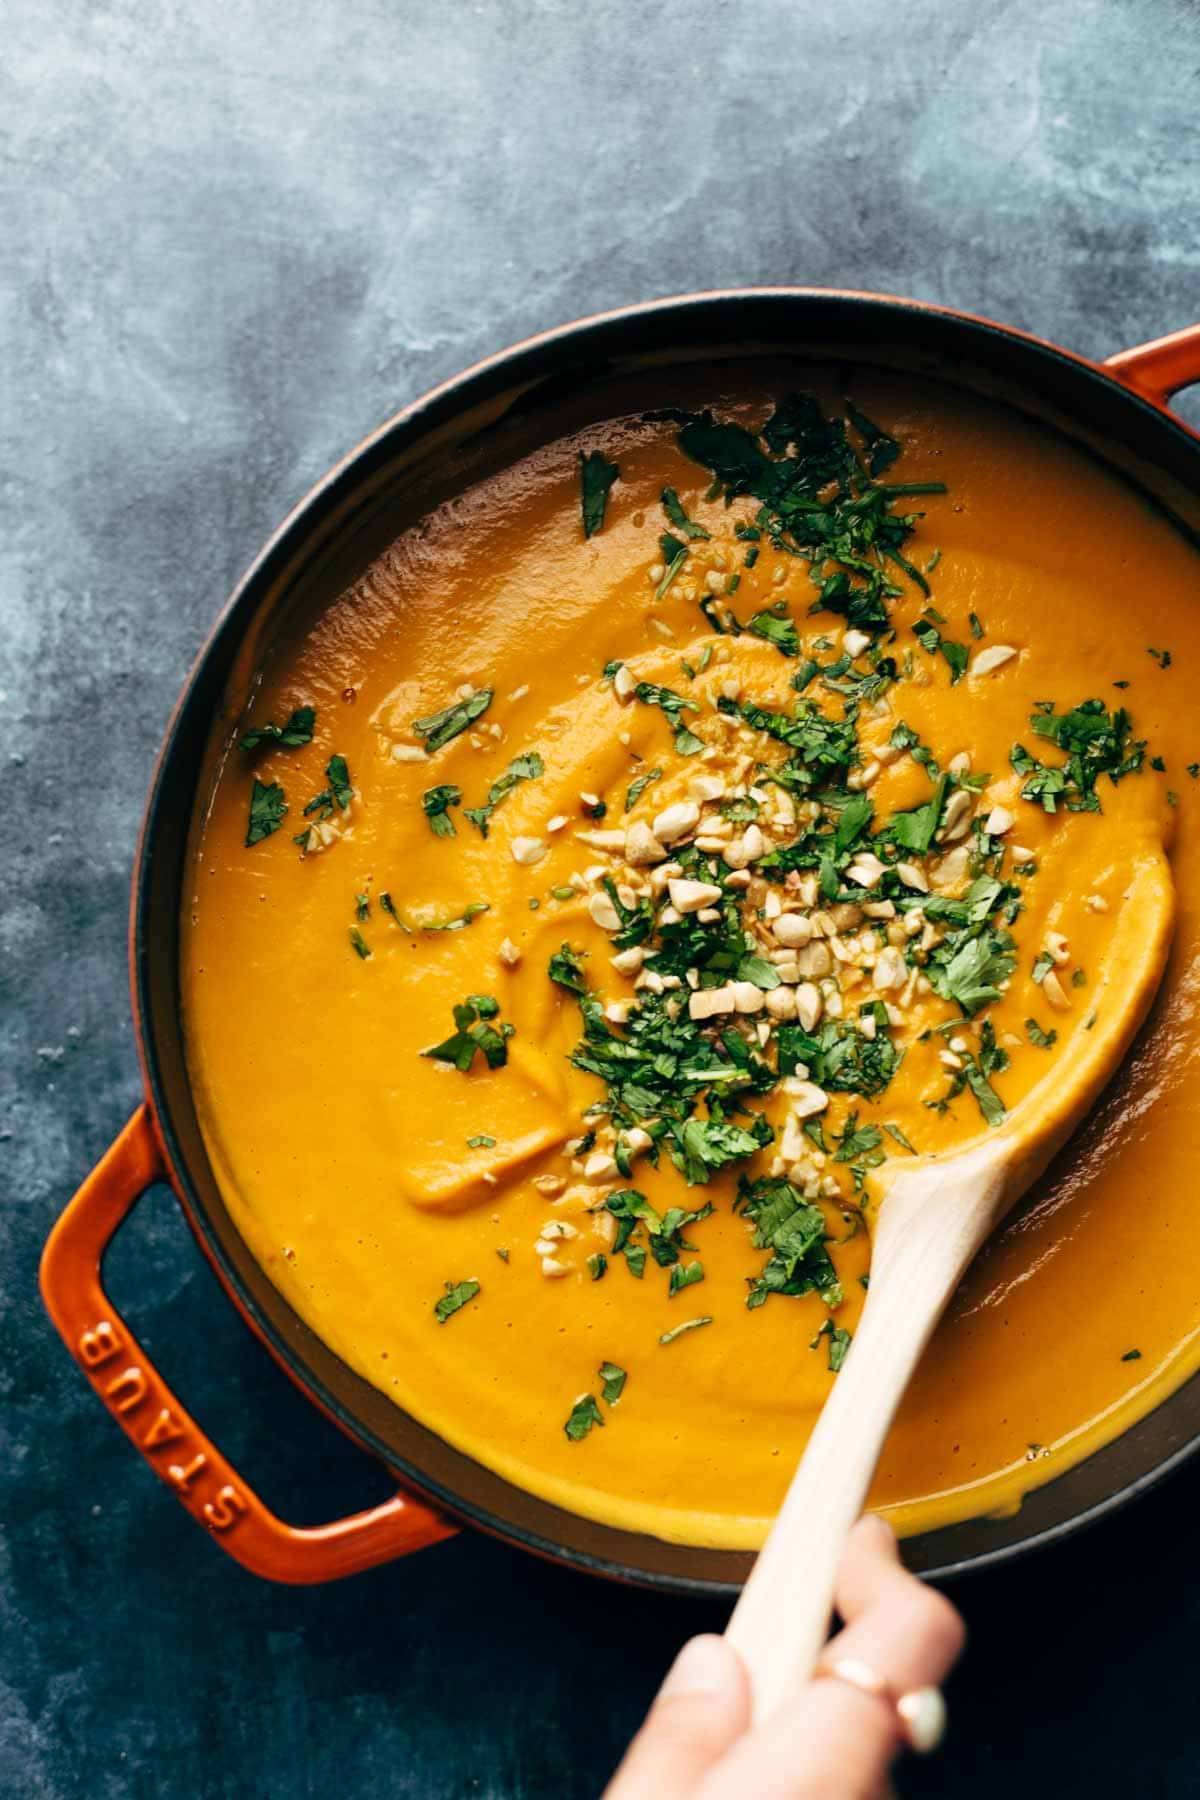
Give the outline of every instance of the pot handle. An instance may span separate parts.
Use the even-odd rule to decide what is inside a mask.
[[[1122,351],[1107,359],[1104,366],[1130,387],[1160,405],[1165,405],[1176,392],[1200,381],[1200,323],[1144,344]]]
[[[297,1584],[319,1583],[358,1572],[450,1537],[456,1529],[417,1500],[399,1493],[373,1508],[315,1528],[298,1528],[282,1522],[246,1484],[174,1396],[108,1298],[101,1282],[101,1263],[109,1243],[147,1187],[168,1174],[147,1105],[142,1105],[80,1188],[54,1226],[41,1260],[41,1291],[50,1316],[99,1397],[152,1468],[225,1551],[249,1570],[268,1579]]]

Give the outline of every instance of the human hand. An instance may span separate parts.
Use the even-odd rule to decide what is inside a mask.
[[[962,1620],[947,1600],[901,1568],[891,1528],[870,1515],[860,1520],[850,1537],[837,1575],[836,1608],[844,1623],[821,1656],[824,1669],[850,1658],[883,1679],[889,1694],[871,1693],[845,1679],[816,1678],[765,1724],[751,1729],[749,1681],[741,1660],[723,1637],[702,1635],[684,1646],[605,1795],[605,1800],[819,1800],[879,1800],[888,1793],[887,1770],[906,1740],[891,1697],[938,1685],[961,1652],[965,1636]]]

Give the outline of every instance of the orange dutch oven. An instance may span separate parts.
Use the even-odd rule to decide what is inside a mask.
[[[155,1472],[217,1544],[247,1568],[272,1580],[312,1584],[357,1572],[440,1541],[467,1522],[543,1555],[601,1574],[677,1591],[731,1594],[746,1576],[747,1554],[671,1544],[583,1519],[517,1488],[440,1440],[334,1356],[280,1296],[235,1231],[208,1165],[186,1072],[180,1021],[178,939],[189,821],[205,790],[206,751],[229,689],[252,668],[284,609],[334,598],[413,518],[460,487],[556,435],[556,411],[566,396],[604,416],[608,384],[659,367],[750,355],[861,362],[938,377],[982,394],[999,395],[1079,440],[1146,490],[1195,536],[1200,536],[1200,437],[1168,408],[1172,394],[1200,377],[1200,325],[1095,363],[1028,334],[969,315],[891,297],[807,289],[756,289],[681,297],[584,320],[503,352],[417,400],[354,450],[293,511],[239,583],[194,666],[166,732],[149,795],[134,872],[128,949],[145,1100],[54,1225],[40,1268],[45,1306],[97,1396]],[[396,1477],[397,1493],[383,1504],[314,1529],[280,1520],[247,1485],[163,1380],[105,1292],[101,1270],[107,1246],[146,1188],[169,1179],[192,1230],[241,1316],[306,1394]],[[1152,1484],[1200,1445],[1200,1376],[1112,1444],[1030,1496],[1014,1518],[976,1520],[907,1540],[906,1561],[937,1577],[996,1562],[1077,1529]]]

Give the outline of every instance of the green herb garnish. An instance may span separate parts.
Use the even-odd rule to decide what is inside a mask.
[[[433,834],[442,837],[452,837],[456,835],[456,830],[448,808],[461,804],[462,792],[458,786],[451,784],[442,784],[425,791],[422,797],[422,805]]]
[[[815,1350],[823,1339],[827,1340],[828,1369],[835,1374],[840,1371],[852,1341],[852,1334],[845,1328],[836,1326],[828,1318],[821,1326],[811,1342],[810,1347]]]
[[[700,711],[697,704],[667,688],[642,681],[635,687],[635,697],[641,704],[656,706],[663,711],[673,732],[676,752],[682,756],[689,756],[703,749],[703,741],[688,729],[682,717],[685,711]]]
[[[271,722],[249,729],[239,741],[239,746],[243,751],[250,752],[269,742],[284,748],[302,747],[311,742],[316,715],[315,709],[309,705],[294,710],[285,725],[279,726]]]
[[[469,926],[475,918],[490,910],[490,903],[476,902],[468,905],[461,914],[444,921],[417,921],[421,930],[429,932],[456,932]]]
[[[943,637],[929,609],[913,626],[913,632],[929,655],[935,655],[940,652],[951,670],[951,685],[955,685],[966,671],[969,659],[969,652],[966,646]]]
[[[444,1284],[447,1290],[444,1296],[436,1302],[433,1310],[439,1323],[444,1324],[481,1291],[481,1283],[473,1278],[457,1283],[448,1281]]]
[[[571,1442],[581,1442],[590,1432],[594,1426],[604,1427],[605,1422],[595,1397],[587,1393],[576,1400],[564,1428],[566,1435]]]
[[[648,786],[663,778],[663,769],[656,767],[636,777],[627,791],[623,809],[625,813],[630,812],[636,804]]]
[[[1014,744],[1009,759],[1016,773],[1024,778],[1021,796],[1042,806],[1045,813],[1054,814],[1061,800],[1070,811],[1100,812],[1101,806],[1095,785],[1101,773],[1107,773],[1114,784],[1142,767],[1146,746],[1144,740],[1131,740],[1132,718],[1124,708],[1110,714],[1100,699],[1087,699],[1067,713],[1057,715],[1052,702],[1040,702],[1030,720],[1034,731],[1067,753],[1063,765],[1049,766],[1037,761],[1022,744]]]
[[[614,1363],[606,1360],[600,1366],[598,1372],[602,1382],[602,1398],[607,1405],[615,1406],[621,1397],[628,1379],[627,1372]]]
[[[883,1128],[903,1149],[912,1154],[918,1154],[914,1146],[898,1125],[891,1123],[885,1123]]]
[[[463,1074],[469,1071],[477,1054],[482,1054],[488,1068],[495,1070],[507,1063],[507,1039],[513,1035],[514,1028],[506,1022],[496,1026],[491,1023],[499,1014],[499,1004],[492,996],[472,995],[452,1009],[456,1031],[440,1044],[422,1052],[422,1056],[450,1064]]]
[[[797,1296],[817,1292],[831,1309],[841,1303],[842,1293],[835,1269],[827,1251],[825,1218],[818,1207],[808,1204],[793,1184],[781,1178],[761,1178],[752,1182],[743,1177],[739,1181],[737,1207],[754,1225],[753,1247],[772,1252],[760,1275],[751,1281],[746,1305],[753,1309],[763,1304],[771,1294]]]
[[[304,809],[304,817],[315,815],[319,822],[331,818],[337,810],[346,811],[349,807],[354,796],[346,759],[336,753],[330,759],[325,771],[328,787],[308,802]]]
[[[771,609],[766,609],[753,615],[748,626],[749,631],[770,642],[787,657],[796,657],[800,650],[800,641],[796,625],[792,619]]]
[[[661,497],[661,504],[670,524],[686,539],[705,540],[710,539],[710,533],[702,526],[690,519],[684,509],[677,493],[673,488],[668,487],[663,490]]]
[[[845,420],[826,418],[814,397],[795,393],[780,403],[758,433],[716,418],[709,412],[687,416],[679,435],[680,449],[714,474],[710,497],[750,495],[761,502],[755,524],[779,552],[805,557],[818,596],[811,609],[839,612],[853,625],[876,633],[888,625],[887,602],[902,591],[886,571],[891,562],[927,594],[929,584],[901,550],[916,526],[918,515],[893,513],[893,504],[905,494],[945,492],[940,482],[884,487],[876,479],[900,453],[899,442],[847,403],[847,418],[863,441],[867,467],[848,438]]]
[[[432,754],[457,737],[486,712],[494,697],[494,690],[483,687],[465,699],[456,701],[439,711],[413,721],[413,731],[423,739],[427,754]]]
[[[668,1345],[684,1335],[702,1327],[710,1325],[714,1322],[712,1316],[706,1315],[687,1320],[659,1336],[660,1345]]]
[[[607,460],[601,452],[595,450],[580,456],[581,505],[584,539],[589,539],[601,530],[604,523],[610,490],[619,473],[618,465]]]
[[[464,816],[476,826],[484,837],[488,836],[489,822],[496,808],[521,782],[542,776],[544,772],[543,758],[536,752],[526,752],[514,758],[507,770],[490,785],[486,804],[479,807],[465,809]]]
[[[252,786],[245,846],[252,847],[274,833],[279,827],[288,810],[283,788],[278,783],[264,784],[255,778]]]

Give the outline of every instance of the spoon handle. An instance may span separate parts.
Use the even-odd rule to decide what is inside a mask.
[[[879,1215],[868,1298],[851,1348],[827,1398],[776,1521],[735,1608],[725,1633],[745,1662],[751,1678],[755,1722],[761,1722],[809,1679],[829,1628],[836,1572],[847,1534],[861,1512],[887,1432],[921,1354],[962,1275],[992,1223],[1000,1173],[987,1164],[968,1179],[947,1183],[913,1178],[886,1199]]]

